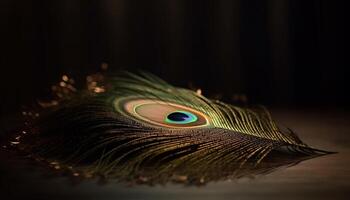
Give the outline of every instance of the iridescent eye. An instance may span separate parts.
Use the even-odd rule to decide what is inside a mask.
[[[134,119],[143,121],[144,122],[148,122],[153,125],[171,128],[193,128],[197,127],[206,126],[210,124],[209,117],[201,112],[185,106],[177,104],[166,102],[158,100],[144,99],[126,99],[122,100],[116,100],[115,103],[116,110],[134,118]]]
[[[186,124],[191,123],[197,121],[198,118],[193,114],[189,112],[185,111],[176,111],[171,113],[166,117],[165,122],[172,124]]]

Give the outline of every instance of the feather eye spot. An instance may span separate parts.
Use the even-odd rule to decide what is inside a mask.
[[[192,108],[186,106],[168,102],[159,100],[149,99],[120,99],[115,101],[115,105],[116,111],[133,118],[137,121],[145,122],[150,125],[155,125],[159,127],[166,128],[196,128],[210,125],[210,121],[209,117],[205,114],[199,111]]]

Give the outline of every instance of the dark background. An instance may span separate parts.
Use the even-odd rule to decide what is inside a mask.
[[[154,1],[146,0],[139,1],[127,0],[56,0],[0,0],[0,114],[4,116],[35,98],[45,95],[52,84],[57,82],[63,73],[75,77],[83,77],[87,74],[97,71],[102,62],[109,63],[109,70],[124,69],[143,69],[154,73],[173,84],[186,87],[190,82],[203,90],[205,94],[221,94],[229,96],[235,93],[247,95],[251,103],[260,103],[273,106],[313,106],[324,107],[334,106],[340,108],[348,107],[349,61],[346,52],[348,48],[345,41],[349,37],[346,31],[348,24],[347,13],[349,9],[347,1],[328,0],[200,0],[196,1],[158,0]]]

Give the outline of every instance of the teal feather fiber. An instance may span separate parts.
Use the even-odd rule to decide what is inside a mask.
[[[210,181],[215,181],[231,179],[267,173],[279,168],[293,165],[303,160],[330,153],[309,147],[304,143],[291,131],[283,132],[275,123],[266,109],[262,107],[252,109],[235,106],[216,100],[211,100],[194,91],[172,86],[154,75],[144,72],[135,73],[121,72],[111,76],[107,76],[104,85],[106,91],[98,94],[85,91],[79,92],[52,108],[43,110],[40,118],[32,121],[18,147],[32,157],[59,168],[71,171],[74,176],[78,175],[82,177],[101,177],[123,181],[139,182],[151,184],[174,182],[183,182],[189,184],[204,184]],[[157,102],[162,102],[166,105],[178,105],[201,113],[211,121],[208,125],[195,127],[170,127],[152,124],[127,113],[123,103],[139,99]]]

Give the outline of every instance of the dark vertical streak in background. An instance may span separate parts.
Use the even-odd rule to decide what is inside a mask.
[[[255,0],[251,1],[241,1],[241,10],[246,10],[246,12],[241,12],[240,41],[242,63],[243,75],[248,80],[244,80],[247,86],[246,87],[247,95],[250,96],[254,95],[258,99],[264,103],[266,103],[270,100],[276,98],[271,95],[271,66],[269,57],[270,47],[268,35],[267,18],[267,4],[265,1]]]
[[[270,105],[329,106],[347,106],[349,101],[348,88],[349,60],[346,54],[348,35],[345,30],[348,25],[346,13],[347,1],[313,0],[306,1],[300,0],[209,0],[197,1],[179,0],[165,1],[161,0],[141,1],[117,0],[62,0],[58,1],[30,0],[2,0],[0,4],[0,40],[1,44],[0,77],[0,114],[5,115],[31,100],[48,92],[51,84],[55,83],[61,75],[67,73],[75,77],[83,78],[87,74],[95,71],[102,62],[109,63],[110,69],[143,69],[154,73],[176,85],[185,86],[189,84],[202,88],[205,94],[215,94],[220,93],[228,97],[235,93],[247,94],[251,103],[262,103]]]
[[[268,22],[267,26],[269,30],[268,38],[270,45],[270,49],[269,56],[271,68],[271,84],[274,84],[271,88],[272,96],[274,96],[273,103],[283,102],[290,103],[295,101],[294,93],[295,95],[295,86],[294,73],[293,69],[294,61],[291,57],[291,45],[289,40],[290,34],[290,29],[289,25],[288,20],[290,20],[289,15],[290,11],[288,5],[288,1],[273,0],[269,0],[268,3],[268,17],[267,15]]]

